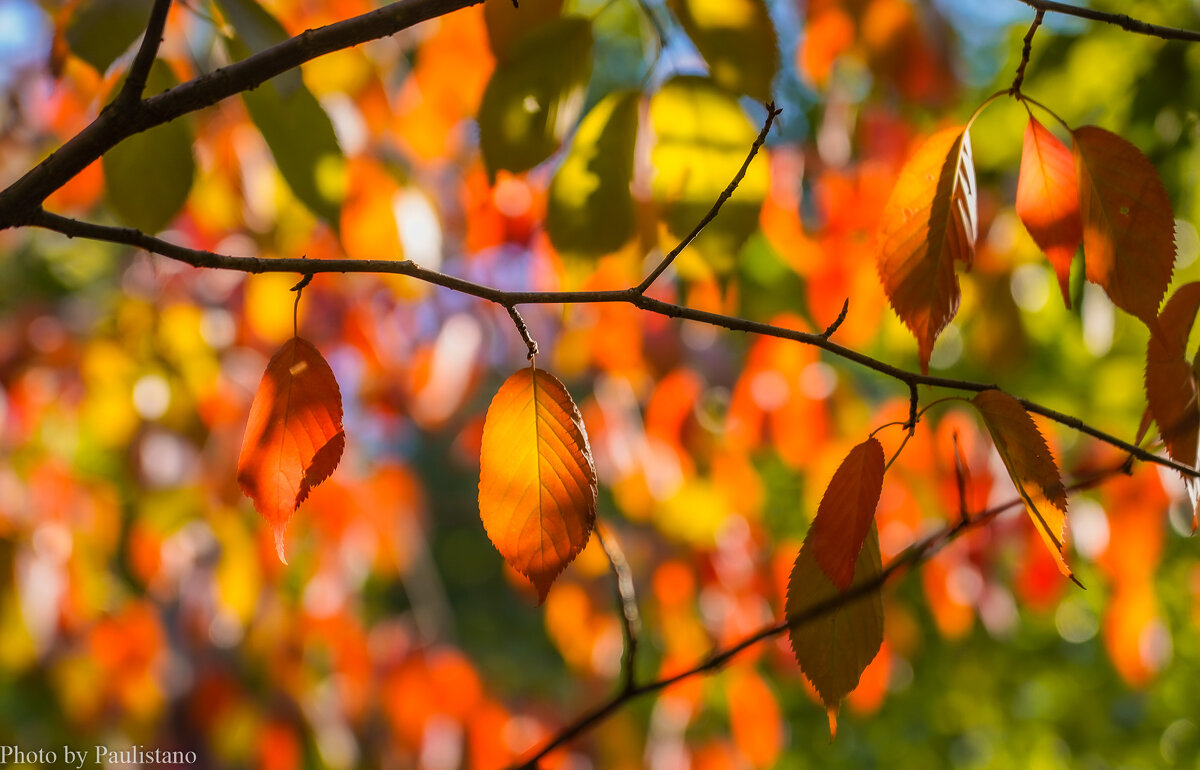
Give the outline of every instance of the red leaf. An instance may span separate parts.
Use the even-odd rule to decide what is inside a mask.
[[[929,358],[936,338],[957,312],[961,294],[953,264],[959,260],[969,269],[973,256],[977,232],[976,189],[969,137],[964,128],[956,127],[942,130],[930,137],[904,166],[882,214],[879,236],[880,249],[877,268],[890,303],[900,318],[916,336],[922,370],[927,372]]]
[[[1115,134],[1093,126],[1085,126],[1073,132],[1073,143],[1084,233],[1084,247],[1087,278],[1104,289],[1114,304],[1151,325],[1171,278],[1175,257],[1174,220],[1170,201],[1155,168],[1136,147]]]
[[[1031,117],[1025,132],[1016,199],[1016,211],[1036,243],[1046,254],[1056,273],[1066,305],[1070,308],[1069,277],[1072,260],[1083,238],[1083,232],[1074,159],[1070,150],[1039,122]]]
[[[580,413],[564,385],[550,373],[532,367],[518,371],[507,379],[490,403],[483,429],[479,494],[480,515],[488,536],[508,563],[533,582],[542,603],[555,579],[585,546],[596,518],[597,481],[590,448]]]
[[[849,587],[853,579],[858,555],[872,523],[881,492],[884,472],[884,452],[879,441],[872,437],[851,450],[833,476],[818,507],[818,512],[807,536],[805,544],[822,570],[839,589],[844,590]]]
[[[338,465],[345,443],[340,392],[332,371],[317,349],[306,340],[294,336],[278,350],[269,362],[253,401],[238,463],[237,480],[242,489],[273,529],[278,556],[286,565],[283,536],[288,520],[314,487],[326,479]]]
[[[987,390],[978,394],[972,402],[982,416],[1015,487],[1025,503],[1027,511],[1064,577],[1075,579],[1063,556],[1066,528],[1067,497],[1055,460],[1038,428],[1024,408],[1015,398],[999,390]]]

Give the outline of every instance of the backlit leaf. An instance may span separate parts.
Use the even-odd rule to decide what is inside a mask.
[[[884,471],[884,452],[879,441],[872,436],[851,450],[833,476],[826,489],[806,541],[814,559],[837,588],[844,590],[853,582],[858,554],[873,522],[882,487]]]
[[[107,199],[114,212],[123,223],[148,233],[158,232],[172,221],[186,202],[195,174],[193,151],[194,136],[188,119],[181,118],[125,139],[102,157]],[[155,61],[147,79],[147,94],[157,94],[178,84],[168,66],[161,61]]]
[[[628,91],[609,95],[596,105],[581,122],[568,155],[551,182],[545,226],[552,243],[558,251],[589,257],[597,257],[617,250],[631,237],[634,227],[634,203],[630,192],[638,121],[639,93]]]
[[[904,166],[881,216],[877,268],[890,304],[917,339],[922,370],[926,371],[935,340],[956,313],[961,299],[954,262],[962,262],[968,269],[972,262],[977,234],[976,185],[969,136],[962,127],[946,128],[931,136]]]
[[[530,169],[548,158],[560,145],[581,111],[592,62],[592,31],[590,22],[581,16],[567,16],[536,27],[514,44],[507,59],[500,61],[487,85],[479,110],[480,145],[489,176],[494,177],[498,170],[505,169],[517,173]]]
[[[238,463],[237,479],[242,489],[273,529],[277,553],[285,564],[283,532],[292,514],[306,498],[312,488],[326,479],[338,465],[345,443],[340,392],[332,371],[317,349],[307,340],[295,336],[278,350],[269,362],[253,401]]]
[[[1167,302],[1158,318],[1158,328],[1153,331],[1148,342],[1144,381],[1149,415],[1157,425],[1170,457],[1180,463],[1193,467],[1197,466],[1197,447],[1200,436],[1200,405],[1197,400],[1200,389],[1197,382],[1196,362],[1189,363],[1186,356],[1188,339],[1200,304],[1200,281],[1180,286]],[[1197,480],[1185,476],[1185,484],[1193,505],[1193,531],[1196,524],[1195,502],[1197,497]]]
[[[1069,282],[1071,263],[1083,237],[1079,208],[1079,199],[1074,160],[1070,150],[1039,122],[1031,117],[1025,132],[1016,199],[1016,211],[1034,240],[1045,253],[1056,273],[1066,305],[1070,307]]]
[[[563,0],[540,0],[515,7],[512,0],[486,0],[483,11],[489,45],[493,53],[499,61],[508,59],[518,41],[532,30],[559,17],[562,10]]]
[[[771,84],[779,65],[779,53],[775,29],[763,0],[670,0],[669,5],[708,64],[712,79],[720,86],[763,102],[771,99]]]
[[[65,38],[72,52],[95,67],[102,73],[142,35],[148,23],[153,0],[83,0],[71,13],[65,29]]]
[[[650,118],[656,139],[651,158],[655,173],[652,183],[652,196],[659,205],[673,241],[687,234],[702,219],[739,169],[758,132],[738,103],[736,97],[707,78],[680,75],[667,82],[650,100]],[[674,264],[682,275],[693,275],[707,271],[725,275],[734,268],[736,256],[748,237],[757,229],[759,211],[768,189],[768,166],[762,153],[751,164],[738,188],[719,213],[691,245],[704,259],[698,263],[686,250]]]
[[[492,400],[483,426],[479,496],[480,515],[486,532],[507,563],[532,581],[542,603],[553,581],[586,545],[595,521],[597,498],[597,480],[590,447],[579,411],[564,385],[550,373],[531,367],[517,371],[506,380]]]
[[[829,715],[831,738],[836,730],[836,715],[842,699],[856,687],[863,672],[879,651],[883,638],[883,607],[880,591],[873,590],[807,622],[792,627],[789,631],[792,649],[803,673],[813,685],[826,707]],[[810,542],[807,537],[793,566],[788,583],[786,609],[788,617],[795,617],[842,594],[816,562]],[[883,571],[877,530],[872,522],[855,564],[853,585],[860,585],[876,578]]]
[[[1056,462],[1037,426],[1021,404],[1013,397],[999,390],[987,390],[979,394],[971,401],[983,418],[999,454],[1038,531],[1063,575],[1075,579],[1064,558],[1066,529],[1067,497]]]
[[[1086,271],[1087,278],[1103,288],[1114,304],[1150,324],[1154,321],[1162,298],[1171,279],[1175,257],[1174,220],[1170,201],[1155,168],[1135,146],[1115,134],[1094,126],[1086,126],[1073,131],[1073,145],[1080,198]]]
[[[242,93],[242,98],[253,121],[269,147],[279,170],[292,192],[318,217],[336,227],[338,222],[347,181],[346,163],[329,117],[310,90],[301,83],[289,93],[288,82],[279,83],[275,78],[254,89]],[[231,52],[236,59],[243,59],[250,53],[240,38],[229,41]]]

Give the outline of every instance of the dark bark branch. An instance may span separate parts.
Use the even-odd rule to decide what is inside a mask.
[[[1036,12],[1035,18],[1024,38],[1021,59],[1011,87],[1008,92],[1015,96],[1019,96],[1021,87],[1023,83],[1025,71],[1031,56],[1033,38],[1043,20],[1044,10],[1039,8]]]
[[[0,194],[0,229],[28,224],[27,218],[53,192],[122,140],[132,135],[211,105],[236,94],[253,89],[270,79],[319,56],[393,34],[416,24],[478,3],[483,0],[400,0],[374,11],[307,31],[240,61],[189,81],[158,95],[128,104],[118,102],[105,107],[93,122]]]
[[[636,671],[635,667],[641,628],[641,619],[631,569],[618,542],[611,532],[605,535],[598,521],[595,531],[598,540],[607,556],[614,579],[616,597],[621,614],[624,647],[623,660],[622,691],[630,691],[634,689],[636,681]]]
[[[139,101],[144,93],[149,73],[157,56],[171,3],[171,0],[155,0],[143,39],[131,65],[124,85],[114,101],[118,108],[127,107]]]
[[[1039,11],[1048,11],[1101,22],[1117,26],[1130,32],[1169,40],[1200,41],[1200,31],[1196,31],[1152,24],[1121,14],[1109,13],[1050,0],[1019,0],[1025,4]]]
[[[645,311],[737,331],[786,339],[818,347],[831,354],[906,384],[912,393],[921,385],[976,393],[999,387],[994,384],[929,375],[905,370],[829,340],[822,334],[809,333],[733,316],[704,311],[652,298],[642,294],[640,286],[619,290],[587,291],[505,291],[422,267],[411,261],[367,260],[318,260],[229,256],[180,246],[132,229],[83,222],[39,209],[28,217],[27,224],[55,231],[71,237],[82,237],[134,246],[196,267],[228,269],[251,273],[292,272],[304,275],[320,273],[384,273],[404,275],[510,308],[522,304],[587,304],[625,302]],[[1026,410],[1083,433],[1124,451],[1137,459],[1171,468],[1188,477],[1200,477],[1200,471],[1155,454],[1098,429],[1079,419],[1024,398],[1017,398]]]

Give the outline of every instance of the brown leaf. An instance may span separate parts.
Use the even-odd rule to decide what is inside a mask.
[[[853,579],[858,555],[873,521],[881,492],[884,472],[884,452],[879,441],[873,436],[851,450],[831,479],[818,507],[818,511],[804,543],[815,560],[834,585],[843,590],[849,587]]]
[[[1085,126],[1073,131],[1073,144],[1084,232],[1084,248],[1087,279],[1101,286],[1116,305],[1151,325],[1171,278],[1175,259],[1174,220],[1170,201],[1155,168],[1136,147],[1115,134],[1094,126]]]
[[[479,493],[480,516],[488,536],[508,563],[532,581],[543,602],[554,580],[585,546],[596,519],[597,481],[590,448],[580,413],[564,385],[550,373],[531,367],[517,371],[505,381],[490,404],[483,428]]]
[[[1200,393],[1196,370],[1200,361],[1200,355],[1190,364],[1186,355],[1187,342],[1197,313],[1200,308],[1200,282],[1193,282],[1178,288],[1165,305],[1147,344],[1145,387],[1149,415],[1157,425],[1170,457],[1179,463],[1192,467],[1197,467],[1197,448],[1200,437],[1200,405],[1197,398]],[[1184,477],[1189,497],[1193,504],[1193,532],[1196,527],[1197,482],[1194,478]]]
[[[345,443],[340,392],[332,371],[317,349],[307,340],[294,336],[276,352],[269,363],[253,400],[238,463],[237,480],[244,493],[253,500],[255,507],[273,529],[278,557],[286,564],[283,535],[291,515],[307,497],[311,489],[326,479],[338,465]]]
[[[1015,398],[999,390],[987,390],[978,394],[972,402],[982,416],[1000,456],[1038,531],[1063,575],[1075,581],[1063,555],[1066,531],[1067,497],[1055,460],[1038,428],[1024,408]]]
[[[1072,260],[1083,238],[1083,233],[1074,158],[1070,150],[1039,122],[1031,117],[1025,132],[1016,199],[1016,211],[1035,242],[1046,254],[1056,273],[1066,306],[1070,307],[1069,277]]]
[[[922,370],[927,372],[929,358],[936,338],[957,312],[961,294],[953,263],[962,262],[968,269],[973,258],[977,229],[975,178],[969,136],[961,126],[942,130],[930,137],[904,166],[881,217],[877,269],[890,303],[900,318],[916,336]]]
[[[879,651],[883,638],[883,605],[879,590],[873,590],[809,621],[790,627],[789,633],[792,649],[803,673],[813,685],[827,708],[832,738],[836,729],[836,715],[842,699],[856,687],[863,672]],[[812,545],[806,540],[794,564],[788,583],[786,611],[790,619],[835,598],[841,593],[814,558]],[[853,585],[860,585],[876,578],[883,571],[877,529],[872,522],[854,567]]]

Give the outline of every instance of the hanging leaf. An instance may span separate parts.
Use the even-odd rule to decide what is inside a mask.
[[[1197,313],[1200,308],[1200,282],[1193,282],[1178,288],[1165,305],[1148,342],[1145,375],[1145,388],[1149,415],[1157,425],[1170,457],[1179,463],[1192,467],[1197,467],[1197,447],[1200,436],[1200,405],[1197,398],[1200,393],[1197,370],[1200,366],[1200,353],[1190,364],[1186,356],[1187,343]],[[1195,478],[1184,476],[1184,482],[1193,507],[1193,532],[1196,528],[1196,503],[1200,486]]]
[[[969,268],[972,262],[977,234],[976,187],[969,137],[964,128],[956,127],[943,130],[928,138],[903,168],[881,216],[877,268],[891,306],[917,338],[921,369],[927,373],[929,358],[936,338],[956,314],[960,300],[960,290],[954,267],[959,261]]]
[[[971,401],[983,418],[999,454],[1038,531],[1062,574],[1078,583],[1065,561],[1064,554],[1066,530],[1067,496],[1055,460],[1038,428],[1024,408],[1015,398],[999,390],[987,390],[979,394]]]
[[[65,39],[71,51],[102,73],[138,39],[146,29],[154,0],[83,0],[70,12],[65,29]]]
[[[506,380],[492,400],[485,418],[481,447],[479,502],[481,519],[488,536],[508,563],[534,583],[541,604],[554,580],[585,546],[596,519],[597,481],[590,448],[579,411],[564,385],[550,373],[532,367],[516,372]]]
[[[852,582],[859,552],[873,522],[882,487],[884,471],[884,453],[879,441],[872,436],[851,450],[837,470],[828,485],[818,507],[818,511],[805,542],[815,560],[829,579],[841,590],[848,588]]]
[[[1072,260],[1083,238],[1079,199],[1074,160],[1071,150],[1032,116],[1025,131],[1016,199],[1016,211],[1035,242],[1045,253],[1055,271],[1066,305],[1070,307],[1069,279]]]
[[[690,232],[705,215],[739,169],[758,133],[733,95],[707,78],[679,75],[666,83],[650,100],[650,118],[656,140],[651,159],[655,172],[652,184],[653,199],[660,206],[672,243]],[[734,268],[736,257],[749,236],[758,228],[759,212],[768,189],[768,165],[762,153],[751,164],[736,191],[722,208],[719,216],[707,225],[691,246],[704,260],[698,261],[686,250],[675,263],[679,273],[696,278],[707,272],[726,275]]]
[[[748,95],[762,103],[771,99],[771,84],[779,66],[779,52],[775,29],[764,0],[669,0],[669,6],[678,18],[688,35],[708,64],[712,79],[719,85],[735,93]]]
[[[347,174],[346,163],[329,117],[313,94],[300,80],[298,84],[275,78],[254,89],[241,94],[252,120],[266,141],[281,175],[293,193],[309,210],[336,229],[339,222],[341,205],[346,192]],[[232,57],[238,60],[246,58],[251,52],[239,37],[227,41]]]
[[[253,401],[238,463],[237,479],[244,493],[253,500],[255,507],[273,529],[278,557],[285,563],[283,536],[288,520],[314,487],[327,478],[337,466],[345,445],[340,392],[332,370],[316,348],[306,340],[294,336],[278,350],[269,362]]]
[[[556,151],[580,114],[592,63],[592,29],[589,20],[579,16],[566,16],[535,28],[514,43],[507,59],[501,61],[494,71],[482,98],[478,116],[481,149],[489,177],[494,178],[497,171],[503,169],[518,173],[536,166]]]
[[[880,591],[873,590],[809,621],[793,626],[789,631],[791,646],[802,671],[817,691],[828,710],[831,738],[836,734],[836,716],[842,699],[857,686],[862,673],[878,653],[883,639],[883,607]],[[794,564],[788,583],[786,611],[789,618],[798,616],[835,598],[841,593],[817,562],[807,537]],[[877,530],[873,522],[856,560],[852,585],[860,585],[876,578],[883,571]]]
[[[516,7],[511,0],[486,0],[483,11],[489,45],[497,60],[504,61],[510,58],[515,44],[533,29],[560,17],[564,0],[540,0]]]
[[[233,28],[238,38],[250,55],[256,53],[291,38],[282,24],[255,0],[216,0],[218,6]],[[288,97],[303,85],[300,69],[296,68],[276,76],[271,81],[283,97]]]
[[[561,252],[594,258],[615,251],[628,241],[634,231],[634,204],[630,190],[638,121],[639,92],[627,91],[611,94],[600,101],[582,121],[574,137],[570,151],[551,182],[545,226],[553,246]]]
[[[160,231],[172,221],[186,202],[195,176],[193,153],[194,136],[189,121],[184,117],[129,137],[104,154],[101,161],[105,178],[107,200],[120,222],[148,233]],[[157,94],[172,87],[178,83],[167,65],[160,60],[153,63],[147,79],[147,94]]]
[[[1073,131],[1073,145],[1084,232],[1083,238],[1087,278],[1103,288],[1114,304],[1150,324],[1155,320],[1159,305],[1171,279],[1175,257],[1174,219],[1169,198],[1155,168],[1136,147],[1115,134],[1094,126],[1086,126]]]

